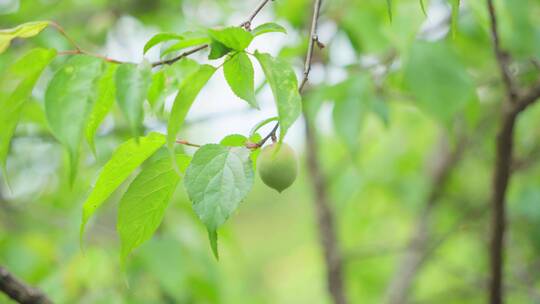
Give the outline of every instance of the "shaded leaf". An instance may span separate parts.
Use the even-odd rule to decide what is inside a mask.
[[[169,157],[165,157],[157,160],[146,166],[142,170],[132,182],[123,196],[119,204],[117,227],[121,242],[121,260],[123,265],[133,249],[139,246],[144,242],[151,238],[154,233],[161,223],[166,209],[180,179]],[[190,157],[179,153],[176,157],[177,166],[183,173],[190,162]]]
[[[145,136],[140,138],[138,144],[135,139],[128,140],[119,146],[112,155],[110,160],[104,166],[88,198],[84,203],[83,208],[82,222],[80,230],[81,245],[86,224],[90,218],[109,196],[130,176],[133,171],[160,148],[165,144],[165,135],[153,132]]]
[[[117,69],[115,78],[116,88],[116,98],[120,108],[124,114],[132,131],[134,137],[138,138],[142,128],[143,118],[143,104],[146,99],[150,85],[152,75],[150,66],[146,64],[142,64],[138,66],[134,64],[122,64]]]
[[[0,131],[0,165],[5,174],[6,161],[9,150],[11,140],[21,115],[21,112],[25,103],[30,97],[34,86],[42,72],[56,55],[56,50],[34,49],[27,53],[11,66],[7,70],[4,77],[0,80],[0,120],[1,124]]]
[[[390,21],[392,22],[393,17],[392,12],[393,14],[393,0],[386,0],[387,6],[387,14],[389,18]]]
[[[117,65],[109,63],[105,72],[98,81],[97,86],[97,96],[90,112],[85,130],[86,139],[94,154],[96,153],[94,140],[95,134],[99,126],[110,110],[114,102],[115,96],[115,84],[114,77]]]
[[[221,43],[227,47],[236,50],[241,51],[248,47],[253,39],[253,35],[241,27],[227,27],[219,29],[210,29],[209,34],[211,38]]]
[[[246,197],[252,186],[254,176],[249,149],[239,147],[231,148],[214,144],[204,145],[204,146],[197,150],[186,172],[185,179],[185,186],[196,213],[207,228],[214,253],[217,258],[217,230],[232,214],[237,208],[240,202]]]
[[[229,53],[232,50],[218,41],[217,41],[213,39],[212,40],[210,44],[210,52],[208,56],[208,59],[218,59],[224,56]]]
[[[282,140],[290,126],[294,123],[299,116],[301,111],[301,97],[298,91],[298,84],[296,76],[291,66],[281,59],[272,57],[268,54],[256,52],[255,55],[261,65],[262,69],[271,88],[277,106],[280,126],[280,140]]]
[[[240,52],[233,55],[226,61],[223,67],[224,75],[227,82],[230,87],[235,94],[237,96],[248,102],[253,107],[258,109],[259,107],[255,99],[254,76],[254,70],[250,59],[244,52]]]
[[[69,153],[70,173],[70,180],[72,183],[76,175],[79,149],[86,123],[92,104],[95,99],[95,83],[102,72],[103,64],[102,60],[97,58],[86,56],[76,56],[69,59],[56,73],[50,82],[45,94],[45,110],[48,122],[52,132],[57,139],[66,147]]]
[[[152,81],[150,85],[147,98],[150,105],[155,109],[157,105],[164,96],[165,87],[167,78],[166,77],[165,72],[162,70],[157,72],[152,75]]]
[[[444,123],[449,123],[457,112],[462,110],[468,102],[475,100],[476,96],[473,80],[468,73],[455,54],[451,50],[445,42],[425,42],[419,41],[414,44],[410,52],[405,68],[405,83],[416,98],[416,104],[420,109],[433,116]]]
[[[450,1],[451,9],[451,29],[452,37],[456,38],[455,37],[455,36],[457,33],[457,25],[459,14],[460,0],[448,0]]]
[[[184,80],[176,97],[171,112],[168,124],[168,128],[167,141],[169,149],[172,150],[178,132],[183,124],[187,114],[198,94],[216,70],[215,67],[208,65],[201,65],[199,69]]]
[[[162,57],[170,53],[178,51],[190,47],[197,46],[210,43],[211,41],[209,37],[205,33],[192,32],[188,32],[184,34],[184,39],[169,47],[164,50],[161,54]]]
[[[254,37],[267,33],[276,32],[284,33],[286,34],[287,32],[285,28],[280,25],[276,23],[271,22],[269,23],[265,23],[258,26],[254,29],[251,32]]]
[[[0,30],[0,54],[4,52],[9,46],[12,40],[16,38],[27,38],[35,36],[38,34],[48,26],[50,22],[48,21],[37,21],[33,22],[30,22],[22,24],[14,28],[8,29],[4,29]]]

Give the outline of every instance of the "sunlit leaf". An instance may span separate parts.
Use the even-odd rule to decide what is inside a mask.
[[[184,80],[176,97],[170,115],[167,131],[168,131],[167,138],[168,147],[172,150],[177,134],[184,122],[186,116],[194,101],[201,90],[216,70],[212,65],[201,65],[199,69]]]
[[[282,140],[290,126],[294,123],[299,116],[301,111],[301,97],[298,91],[298,84],[296,76],[291,66],[287,63],[279,58],[275,58],[268,54],[256,52],[255,55],[261,65],[264,73],[273,93],[275,100],[277,106],[280,126],[280,140]]]
[[[248,102],[252,107],[259,108],[257,101],[255,99],[254,76],[254,70],[250,59],[243,51],[233,55],[226,61],[223,67],[224,75],[227,82],[234,93],[237,96]]]
[[[161,147],[165,144],[165,136],[161,134],[152,132],[146,136],[140,137],[138,144],[135,139],[128,140],[119,146],[115,151],[108,162],[104,166],[88,198],[84,203],[83,208],[82,222],[80,230],[81,245],[86,224],[90,218],[103,203],[131,174],[134,170],[157,151]]]
[[[181,40],[185,38],[181,35],[174,33],[160,33],[155,35],[145,44],[143,54],[144,54],[153,47],[158,44],[166,41],[175,40]]]
[[[151,67],[144,63],[138,66],[133,64],[123,64],[118,67],[115,77],[116,89],[116,99],[120,108],[124,114],[132,131],[134,137],[137,138],[141,131],[143,119],[143,104],[146,99],[151,82]]]
[[[457,32],[457,25],[459,14],[460,0],[449,0],[451,7],[451,29],[452,37],[456,37],[455,36]]]
[[[232,135],[228,135],[225,137],[220,141],[220,145],[234,147],[240,147],[244,146],[247,140],[248,139],[244,136],[239,134],[230,134]]]
[[[444,123],[449,123],[458,111],[463,109],[467,103],[475,99],[475,91],[472,79],[462,64],[445,42],[427,42],[417,41],[411,49],[405,68],[405,83],[415,97],[416,104],[419,108],[432,115],[437,119]]]
[[[103,69],[103,61],[97,58],[86,56],[77,56],[69,59],[56,73],[50,82],[45,94],[45,109],[48,122],[52,132],[55,136],[67,149],[69,153],[70,165],[70,180],[72,183],[76,175],[79,150],[87,119],[95,99],[95,82],[101,74]]]
[[[151,238],[154,233],[161,223],[166,209],[180,179],[180,175],[176,171],[169,157],[163,157],[144,167],[130,185],[119,203],[117,227],[121,242],[121,260],[123,265],[130,252],[139,246],[144,242]],[[176,157],[177,166],[183,173],[190,162],[190,157],[179,153]]]
[[[185,186],[196,213],[207,228],[214,255],[218,258],[217,243],[217,230],[232,214],[237,208],[239,204],[247,195],[253,184],[254,175],[250,157],[250,151],[245,148],[236,147],[232,148],[214,144],[208,144],[197,150],[186,172],[185,179]]]
[[[393,17],[393,0],[386,0],[387,6],[387,14],[389,18],[390,21],[392,21]]]
[[[207,44],[211,41],[209,37],[204,33],[194,32],[188,32],[183,34],[184,38],[178,42],[167,48],[161,53],[162,57],[170,53],[182,50],[189,47],[197,46]]]
[[[35,36],[38,34],[48,26],[50,22],[48,21],[37,21],[33,22],[30,22],[22,24],[14,28],[8,29],[4,29],[0,30],[0,54],[4,52],[9,46],[12,40],[16,38],[27,38]]]
[[[426,6],[425,5],[424,0],[419,0],[420,6],[422,11],[425,16],[427,16]]]
[[[211,38],[218,41],[227,47],[239,51],[243,50],[248,47],[253,39],[253,35],[241,27],[227,27],[219,29],[210,29],[209,34]]]
[[[0,164],[5,174],[5,166],[11,140],[20,117],[23,106],[30,96],[33,88],[35,84],[42,72],[56,55],[56,51],[43,49],[33,49],[8,68],[5,75],[0,80],[0,120],[1,124],[0,131]]]
[[[270,22],[271,23],[265,23],[258,26],[251,31],[252,35],[255,37],[266,33],[277,32],[283,33],[287,33],[286,29],[280,25],[279,24]]]
[[[114,77],[117,65],[109,63],[105,72],[98,81],[97,86],[97,96],[90,112],[85,130],[86,139],[93,152],[96,153],[94,140],[95,134],[99,126],[110,110],[115,100],[115,84]]]

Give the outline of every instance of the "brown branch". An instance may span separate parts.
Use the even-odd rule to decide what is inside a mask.
[[[257,7],[254,11],[249,17],[248,19],[241,24],[239,25],[249,31],[251,30],[251,25],[254,19],[258,14],[270,0],[263,0]],[[271,0],[273,1],[275,0]]]
[[[505,85],[507,98],[503,103],[501,122],[496,140],[496,154],[494,167],[492,193],[491,199],[493,212],[491,226],[492,226],[490,250],[490,270],[489,295],[490,303],[495,304],[499,304],[503,303],[504,293],[503,289],[504,275],[503,271],[504,263],[504,241],[506,226],[506,210],[505,201],[507,189],[511,178],[512,170],[514,135],[515,124],[519,114],[523,111],[530,105],[537,100],[540,95],[540,86],[536,86],[522,96],[518,95],[509,71],[509,56],[501,49],[498,31],[496,14],[493,0],[487,0],[487,5],[490,18],[490,24],[495,56],[497,60],[502,78]]]
[[[318,224],[319,236],[324,256],[326,267],[326,273],[327,287],[332,299],[335,304],[344,304],[348,302],[346,297],[343,279],[343,258],[339,247],[336,226],[334,222],[334,217],[328,192],[328,184],[319,162],[317,137],[313,123],[310,121],[310,117],[304,113],[307,164],[312,188],[314,193],[315,206]],[[317,26],[322,0],[313,0],[313,12],[310,33],[310,39],[305,61],[302,81],[299,90],[302,93],[307,83],[311,67],[312,59],[315,45],[322,47],[317,36]]]
[[[37,289],[32,287],[18,279],[6,269],[0,266],[0,290],[16,302],[22,304],[50,304],[53,302],[47,298],[47,296]]]

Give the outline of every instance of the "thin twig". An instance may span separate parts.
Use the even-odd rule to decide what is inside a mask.
[[[258,148],[259,147],[261,147],[269,140],[267,139],[273,138],[275,141],[276,133],[276,132],[279,126],[279,122],[278,124],[277,122],[269,134],[267,135],[256,144]]]
[[[202,145],[192,143],[186,140],[179,139],[175,141],[177,142],[176,143],[188,146],[200,148],[201,146]]]
[[[310,32],[310,38],[307,53],[305,60],[304,67],[303,76],[300,87],[299,86],[299,91],[302,92],[308,80],[308,77],[311,70],[312,59],[315,45],[322,46],[322,45],[319,41],[317,33],[317,28],[318,20],[320,13],[320,8],[323,0],[314,0],[314,6]]]
[[[18,303],[23,304],[50,304],[53,302],[48,299],[46,295],[39,290],[35,288],[28,285],[17,278],[6,269],[0,266],[0,290],[12,299]]]
[[[270,1],[271,0],[263,0],[257,7],[253,13],[251,14],[247,20],[240,24],[240,26],[245,28],[246,30],[250,31],[251,29],[251,25],[254,19],[259,13]]]

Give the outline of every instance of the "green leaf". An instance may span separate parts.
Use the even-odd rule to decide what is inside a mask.
[[[90,218],[103,203],[112,193],[116,189],[128,178],[133,171],[160,148],[165,144],[165,135],[153,132],[145,136],[140,138],[138,144],[135,139],[128,140],[119,146],[112,155],[110,160],[104,166],[88,198],[84,203],[83,208],[82,222],[80,230],[81,245],[86,224]]]
[[[372,98],[369,78],[365,76],[355,76],[347,80],[345,84],[340,86],[344,90],[346,94],[345,98],[340,99],[336,99],[333,111],[333,121],[335,130],[337,135],[343,142],[347,148],[353,155],[358,151],[359,145],[360,134],[365,115]]]
[[[454,39],[457,33],[457,25],[459,14],[460,0],[449,0],[451,7],[451,30],[452,36]]]
[[[225,137],[220,141],[220,145],[234,147],[243,147],[248,139],[244,136],[239,134],[230,134],[232,135],[228,135]]]
[[[174,44],[161,53],[162,57],[170,53],[182,50],[189,47],[207,44],[211,42],[210,38],[206,34],[202,33],[193,32],[189,32],[184,34],[184,39],[179,41],[178,43]]]
[[[259,122],[251,129],[249,134],[251,136],[255,135],[258,130],[269,123],[270,123],[274,121],[278,121],[278,118],[279,117],[275,116],[263,120]]]
[[[148,93],[151,81],[151,66],[144,64],[138,66],[134,64],[123,64],[118,67],[115,78],[116,86],[116,98],[121,110],[124,114],[132,131],[134,137],[138,138],[142,128],[143,118],[143,105]]]
[[[416,99],[416,104],[420,109],[433,116],[444,123],[450,123],[457,112],[463,110],[468,102],[474,101],[476,98],[473,80],[467,72],[465,68],[451,49],[443,42],[426,42],[418,41],[413,45],[405,67],[405,83]]]
[[[93,102],[95,99],[95,83],[102,72],[103,65],[103,61],[97,58],[86,56],[76,56],[69,59],[55,74],[49,84],[45,94],[45,109],[48,122],[52,132],[57,139],[66,147],[69,153],[70,173],[70,180],[72,183],[77,173],[78,156],[80,145],[88,116]]]
[[[116,64],[108,64],[107,68],[105,72],[98,81],[97,86],[97,96],[90,113],[88,119],[85,130],[86,139],[94,154],[96,153],[94,140],[95,134],[99,126],[110,110],[114,102],[115,96],[115,86],[114,77],[117,66]]]
[[[152,81],[149,89],[147,98],[150,105],[155,109],[157,105],[164,96],[165,87],[167,78],[166,77],[165,72],[162,70],[157,72],[152,75]]]
[[[8,68],[6,72],[0,81],[0,120],[1,124],[0,131],[0,164],[5,176],[6,161],[9,150],[11,140],[21,115],[21,112],[25,103],[30,97],[34,86],[42,72],[56,55],[56,51],[38,48],[30,51]]]
[[[425,17],[426,16],[427,16],[426,6],[425,5],[424,0],[419,0],[420,6],[422,11]]]
[[[174,143],[175,143],[177,134],[184,122],[186,116],[190,108],[198,94],[216,70],[212,65],[201,65],[199,69],[184,80],[176,97],[172,108],[168,124],[167,144],[169,148],[172,152]]]
[[[166,209],[180,179],[180,175],[176,171],[169,157],[165,157],[157,160],[146,166],[142,170],[130,185],[119,204],[117,227],[121,242],[121,260],[123,265],[132,250],[139,246],[144,242],[150,239],[162,221]],[[190,161],[190,157],[179,153],[176,157],[177,166],[184,173]]]
[[[155,35],[145,44],[143,54],[144,54],[150,49],[156,45],[163,42],[173,40],[181,40],[185,38],[181,35],[174,33],[160,33]]]
[[[392,22],[393,16],[392,17],[393,5],[393,1],[391,0],[386,0],[387,4],[387,12],[390,22]]]
[[[301,97],[298,91],[298,84],[296,76],[291,66],[287,63],[279,58],[275,58],[268,54],[256,52],[255,56],[258,60],[261,66],[273,93],[277,107],[280,126],[280,141],[283,139],[288,129],[296,120],[299,116],[301,111]]]
[[[50,22],[48,21],[37,21],[33,22],[30,22],[22,24],[14,28],[0,30],[0,54],[4,52],[9,46],[12,40],[16,38],[27,38],[35,36],[38,34],[48,26]]]
[[[224,56],[229,53],[232,50],[226,46],[218,41],[212,39],[210,45],[210,52],[208,56],[208,59],[218,59]]]
[[[219,29],[210,29],[209,34],[211,38],[221,43],[227,47],[236,50],[241,51],[248,47],[253,39],[253,35],[241,27],[227,27]]]
[[[254,77],[254,71],[250,58],[243,52],[239,52],[239,53],[232,55],[224,64],[223,70],[226,81],[236,96],[248,102],[253,107],[259,109],[259,106],[255,98]]]
[[[271,23],[265,23],[258,26],[254,29],[251,32],[254,37],[267,33],[276,32],[278,32],[286,34],[287,32],[285,28],[280,25],[279,24],[270,22]]]
[[[214,253],[217,258],[217,230],[232,214],[237,208],[239,204],[248,194],[253,184],[254,175],[250,157],[250,151],[245,148],[235,147],[231,148],[215,144],[205,145],[197,150],[186,172],[185,179],[185,186],[196,213],[207,228]]]

